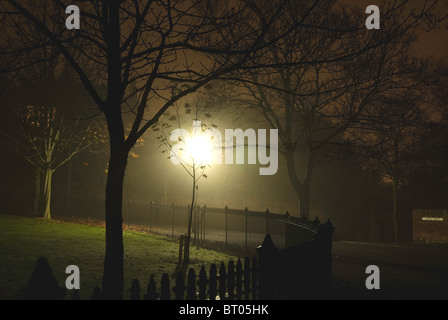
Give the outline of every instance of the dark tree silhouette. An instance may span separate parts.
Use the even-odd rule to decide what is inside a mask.
[[[105,298],[121,299],[123,291],[122,189],[128,156],[138,139],[156,123],[164,112],[177,101],[213,80],[244,67],[251,58],[266,47],[266,34],[285,13],[287,0],[267,1],[185,1],[175,0],[153,1],[98,1],[80,2],[82,21],[80,30],[62,30],[57,27],[65,26],[65,9],[72,1],[57,0],[38,4],[34,1],[7,0],[1,3],[2,23],[9,32],[3,33],[10,45],[4,56],[10,56],[9,71],[20,70],[40,61],[19,59],[24,53],[32,57],[32,52],[43,47],[57,48],[55,56],[61,55],[73,69],[106,119],[110,144],[110,156],[106,190],[106,249],[102,290]],[[130,133],[126,136],[123,111],[132,116]],[[305,17],[316,6],[317,0],[306,4]],[[279,39],[297,26],[293,25],[279,33]],[[171,95],[172,82],[180,89],[175,95]],[[129,104],[133,97],[138,97],[135,104]],[[99,90],[101,86],[106,90]]]
[[[436,167],[440,167],[440,162],[447,157],[443,142],[446,136],[446,128],[443,123],[444,119],[445,100],[446,90],[438,85],[438,80],[443,78],[443,65],[429,61],[408,58],[400,60],[397,67],[399,78],[395,80],[396,85],[381,93],[366,112],[360,116],[356,124],[349,129],[346,136],[353,151],[365,159],[363,166],[365,170],[377,173],[392,185],[392,199],[391,218],[394,241],[400,242],[398,211],[400,204],[400,190],[404,190],[412,184],[411,180],[423,172],[427,175]],[[437,65],[439,70],[436,74],[433,68]],[[415,195],[414,200],[422,197]],[[430,77],[427,72],[432,72]]]
[[[382,28],[373,32],[367,32],[360,23],[357,13],[361,8],[345,6],[342,11],[335,3],[329,1],[315,9],[308,19],[309,23],[320,27],[310,32],[305,28],[298,28],[288,37],[283,38],[280,46],[269,46],[259,59],[273,68],[266,68],[261,72],[247,72],[243,74],[242,86],[247,94],[241,104],[250,110],[254,110],[273,128],[278,129],[281,146],[280,152],[285,156],[288,175],[292,186],[300,202],[300,215],[309,218],[310,208],[310,194],[313,170],[317,163],[333,158],[328,156],[328,147],[340,142],[347,129],[357,125],[357,121],[369,108],[379,94],[400,85],[396,83],[396,78],[405,73],[399,67],[400,61],[407,61],[414,38],[415,27],[425,24],[425,20],[434,10],[436,2],[427,2],[428,6],[418,11],[409,11],[409,3],[405,1],[392,3],[382,12]],[[283,22],[285,26],[298,20],[301,6],[296,2],[289,3],[290,15]]]

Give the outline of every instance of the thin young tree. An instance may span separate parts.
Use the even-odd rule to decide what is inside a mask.
[[[196,93],[192,103],[186,102],[181,108],[178,103],[175,107],[175,114],[166,113],[161,122],[153,130],[159,133],[157,137],[160,143],[160,147],[163,148],[162,153],[169,154],[167,158],[175,164],[180,165],[191,178],[192,183],[191,187],[192,193],[191,201],[189,208],[187,234],[184,238],[184,257],[178,271],[182,272],[185,276],[189,263],[190,249],[193,214],[197,199],[197,191],[199,188],[199,179],[208,177],[205,173],[206,169],[215,161],[217,156],[221,156],[221,148],[215,147],[215,141],[222,138],[214,135],[213,129],[217,127],[214,123],[205,123],[204,120],[211,121],[216,110],[222,105],[222,101],[218,101],[219,93],[213,92],[213,86],[209,85],[203,90]]]

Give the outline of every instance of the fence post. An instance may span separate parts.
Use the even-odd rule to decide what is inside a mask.
[[[220,267],[218,279],[219,285],[219,294],[220,300],[225,300],[226,296],[226,282],[227,278],[226,273],[226,269],[224,263],[225,262],[222,262]]]
[[[144,296],[144,300],[156,300],[158,299],[158,295],[156,291],[156,284],[154,279],[154,275],[151,275],[149,282],[147,286],[147,292]]]
[[[173,291],[175,294],[175,300],[184,300],[184,293],[186,289],[184,278],[182,274],[182,272],[179,272],[176,278],[176,285],[173,289]]]
[[[139,279],[134,279],[131,284],[130,293],[130,299],[133,300],[140,300],[141,289],[140,284],[138,280]]]
[[[189,217],[190,209],[190,204],[188,204],[187,207],[187,218],[186,223],[187,229],[186,234],[188,234],[188,228],[190,216]]]
[[[125,218],[122,220],[126,220],[126,223],[129,227],[129,217],[131,209],[132,199],[129,199],[128,202],[128,206],[127,210],[128,209],[126,213],[125,214]]]
[[[209,281],[209,294],[210,300],[216,300],[217,290],[217,271],[216,264],[213,263],[210,268]]]
[[[202,242],[203,238],[203,228],[202,223],[203,225],[203,219],[202,214],[203,210],[198,204],[198,222],[199,238],[198,237],[199,242]]]
[[[244,290],[245,300],[249,300],[250,298],[250,286],[251,280],[250,273],[251,275],[250,261],[249,257],[246,257],[244,263],[244,269],[243,273],[244,279]]]
[[[288,223],[290,220],[290,215],[288,211],[286,211],[285,216],[285,222],[284,239],[284,247],[287,248],[289,243],[288,238]]]
[[[320,282],[321,287],[328,290],[331,286],[332,276],[332,237],[334,230],[334,228],[329,218],[326,223],[320,225],[317,233],[315,237],[315,240],[317,244],[318,255],[317,262],[319,266]]]
[[[185,236],[184,235],[180,235],[179,242],[179,250],[178,263],[179,265],[182,261],[182,255],[184,239]]]
[[[196,230],[195,234],[196,242],[196,248],[199,249],[200,233],[201,233],[200,226],[200,220],[199,222],[200,214],[200,207],[201,206],[197,205],[196,210]]]
[[[266,234],[265,238],[261,246],[256,249],[259,256],[259,299],[266,299],[270,300],[276,297],[275,286],[276,288],[277,269],[276,267],[279,262],[279,251],[275,246],[269,234]]]
[[[242,278],[243,274],[242,263],[240,258],[239,257],[236,266],[236,271],[235,276],[236,296],[237,300],[241,300],[242,294]]]
[[[257,300],[258,296],[258,265],[256,257],[254,256],[252,260],[252,267],[251,271],[252,279],[252,300]]]
[[[100,286],[95,286],[95,287],[92,294],[91,299],[92,300],[101,300],[102,298],[102,293],[100,288],[98,287]]]
[[[228,242],[228,207],[226,204],[225,211],[225,243],[227,246]]]
[[[203,239],[205,242],[206,238],[206,219],[205,221],[206,214],[206,210],[207,208],[205,204],[203,208],[203,214],[202,212],[203,216],[202,220],[203,222]]]
[[[149,229],[150,233],[152,230],[152,221],[153,209],[154,201],[151,201],[150,206],[150,214]]]
[[[170,300],[170,281],[169,276],[167,273],[163,273],[161,281],[161,292],[160,299],[163,300]]]
[[[249,211],[247,207],[246,207],[244,211],[245,213],[245,245],[247,248],[248,244],[248,215]]]
[[[204,300],[206,299],[207,291],[207,286],[208,282],[204,265],[202,265],[199,276],[199,279],[197,283],[199,287],[199,294],[198,296],[199,300]]]
[[[175,213],[175,205],[173,201],[172,208],[172,237],[174,237],[175,223],[175,217],[174,219]]]
[[[60,287],[52,271],[47,259],[43,257],[39,257],[35,265],[33,272],[26,286],[19,291],[18,296],[18,300],[40,299],[62,300],[66,294],[66,290],[64,288]]]
[[[267,208],[265,212],[266,216],[266,234],[269,234],[269,215],[270,213],[268,209]]]
[[[235,268],[234,261],[232,260],[230,260],[228,264],[227,281],[227,287],[228,299],[232,300],[233,298],[234,300],[235,282]]]
[[[192,268],[190,268],[188,274],[187,279],[188,277],[187,288],[187,295],[186,299],[189,300],[196,300],[196,277],[195,270]]]
[[[193,205],[192,220],[192,227],[194,234],[194,243],[197,244],[197,206]]]

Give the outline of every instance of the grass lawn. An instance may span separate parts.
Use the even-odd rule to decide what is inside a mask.
[[[105,232],[104,228],[54,220],[49,221],[38,218],[30,218],[0,214],[0,299],[15,299],[19,290],[25,286],[32,273],[35,264],[38,258],[42,256],[47,258],[54,274],[60,286],[65,288],[65,270],[68,265],[77,265],[80,269],[81,288],[79,292],[80,299],[89,299],[95,286],[101,286],[105,248]],[[146,286],[151,275],[155,273],[155,279],[159,289],[160,280],[163,272],[172,274],[176,266],[178,255],[178,242],[174,240],[160,236],[130,231],[124,231],[124,249],[125,289],[124,296],[128,299],[130,286],[133,279],[139,279],[143,294],[146,290]],[[201,265],[208,266],[213,263],[218,263],[238,258],[214,251],[192,247],[190,254],[191,267],[195,268],[198,275]],[[171,278],[171,286],[174,286],[175,280]]]

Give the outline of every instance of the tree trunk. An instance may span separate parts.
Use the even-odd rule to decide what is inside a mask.
[[[66,188],[65,207],[65,214],[68,215],[69,211],[69,200],[71,193],[72,175],[72,169],[73,165],[72,160],[69,160],[68,163],[68,171]]]
[[[182,270],[186,271],[189,264],[190,243],[191,235],[192,221],[194,206],[195,199],[196,185],[196,176],[195,172],[196,168],[195,164],[193,164],[193,185],[192,200],[190,208],[189,215],[188,227],[187,236],[185,240],[185,244],[184,257],[183,266]]]
[[[45,174],[45,181],[43,198],[44,200],[44,210],[43,217],[46,219],[51,219],[51,202],[52,182],[52,178],[53,170],[49,168],[47,168]]]
[[[130,149],[127,147],[124,136],[124,130],[121,111],[121,97],[111,95],[110,100],[105,107],[107,111],[106,116],[110,140],[110,156],[106,186],[105,209],[106,233],[106,245],[103,278],[103,298],[109,300],[120,300],[123,298],[124,278],[124,258],[123,235],[123,186],[128,156]],[[114,87],[119,88],[118,84],[113,84],[108,92],[119,92],[118,89],[113,90]]]
[[[310,154],[308,157],[305,171],[305,175],[302,192],[301,198],[300,207],[301,212],[300,215],[308,220],[310,219],[310,215],[311,193],[311,184],[312,174],[314,166],[314,160],[312,155]]]
[[[105,216],[106,224],[106,245],[103,280],[103,299],[111,299],[115,300],[123,298],[124,278],[124,255],[122,225],[123,221],[122,216],[122,197],[124,177],[127,164],[127,152],[125,148],[121,148],[111,153],[108,172],[106,188]]]
[[[124,255],[122,225],[122,207],[123,185],[128,155],[130,148],[126,145],[121,106],[125,85],[122,81],[122,69],[120,39],[120,9],[121,1],[105,1],[105,7],[108,17],[104,31],[107,54],[107,100],[103,108],[107,122],[110,141],[110,156],[106,188],[105,210],[106,230],[106,246],[103,279],[103,298],[110,300],[119,300],[123,299],[124,277]]]
[[[392,212],[393,234],[393,238],[394,242],[399,242],[398,218],[398,180],[396,176],[393,179],[393,205]]]
[[[306,169],[305,170],[305,174],[304,183],[300,182],[296,172],[295,163],[294,150],[288,150],[286,153],[287,170],[290,181],[297,196],[300,203],[300,216],[309,219],[310,213],[310,198],[311,178],[313,167],[313,163],[311,155],[308,156]]]
[[[398,160],[400,156],[399,147],[399,136],[394,141],[394,160],[392,164],[392,168],[393,198],[392,218],[393,230],[393,242],[399,242],[398,219],[398,185],[399,181],[398,166]]]
[[[308,186],[304,185],[302,189],[301,195],[299,200],[300,202],[300,217],[302,217],[308,219],[309,219],[310,215],[310,189],[308,184]]]
[[[33,216],[35,217],[39,216],[40,206],[41,186],[41,172],[37,167],[35,170],[35,184],[34,193],[33,212]]]

